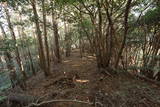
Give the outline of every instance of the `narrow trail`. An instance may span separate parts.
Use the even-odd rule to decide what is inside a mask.
[[[98,71],[96,67],[95,58],[91,56],[87,56],[82,58],[80,58],[79,51],[77,50],[73,50],[71,57],[65,58],[64,58],[62,63],[61,64],[53,65],[52,68],[52,74],[50,77],[46,78],[44,77],[43,73],[39,73],[37,76],[33,77],[27,82],[28,86],[28,89],[26,93],[30,95],[39,96],[43,98],[43,100],[58,99],[76,99],[82,101],[88,101],[93,102],[96,98],[98,103],[99,101],[105,107],[160,107],[160,94],[159,87],[147,82],[138,79],[131,76],[126,73],[120,73],[117,75],[111,76],[102,74]],[[85,104],[67,103],[57,103],[60,105],[55,105],[55,107],[89,107],[91,106]]]

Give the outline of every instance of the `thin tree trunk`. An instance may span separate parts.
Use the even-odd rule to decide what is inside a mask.
[[[70,35],[68,33],[67,26],[65,20],[64,21],[64,27],[65,31],[64,29],[65,33],[65,42],[66,54],[65,52],[67,58],[68,56],[69,58],[71,50],[70,45]]]
[[[8,10],[5,6],[4,8],[6,15],[7,21],[11,35],[12,35],[12,39],[14,40],[15,44],[15,48],[16,60],[19,66],[20,71],[22,74],[25,80],[27,77],[27,75],[24,70],[20,56],[19,50],[17,44],[16,37],[14,32],[13,27],[10,20],[10,16],[8,12]]]
[[[56,50],[55,48],[55,54],[57,58],[57,62],[60,63],[61,62],[61,58],[59,50],[59,38],[58,31],[58,27],[57,23],[55,23],[53,24],[54,28],[54,36],[55,42],[55,46]]]
[[[30,65],[33,75],[36,75],[35,69],[33,64],[33,60],[30,49],[29,45],[28,44],[27,48],[26,52],[28,55],[30,61]],[[25,37],[23,38],[27,37],[26,33],[24,31],[24,27],[25,26],[21,25],[21,31],[22,37],[20,38],[22,38]],[[20,21],[22,22],[23,21],[20,11],[19,13]],[[26,42],[23,44],[27,44]],[[24,57],[25,57],[25,56],[24,55]]]
[[[4,52],[4,53],[7,66],[8,69],[11,70],[13,69],[13,64],[12,66],[13,63],[11,54],[7,51]],[[3,38],[7,38],[6,32],[5,32],[3,27],[1,23],[0,22],[0,27],[2,32]]]
[[[46,57],[47,61],[46,59],[47,64],[46,68],[50,73],[50,58],[49,51],[48,40],[47,35],[46,22],[46,11],[45,7],[46,9],[45,4],[45,0],[42,0],[42,4],[43,16],[43,29],[44,33],[45,45],[46,49],[45,47],[46,51]]]
[[[59,42],[59,38],[58,29],[58,25],[56,21],[54,12],[53,1],[51,1],[52,9],[52,20],[53,28],[54,36],[55,50],[54,52],[58,63],[62,62],[61,61],[60,51]]]
[[[29,46],[27,47],[28,51],[29,59],[30,59],[31,67],[33,75],[36,75],[35,68],[34,67],[32,58]]]
[[[108,56],[107,61],[107,66],[109,66],[111,58],[112,53],[112,49],[113,45],[112,47],[113,43],[113,33],[114,29],[113,28],[113,24],[111,16],[110,16],[108,11],[107,10],[107,14],[109,22],[109,36],[110,34],[109,39],[110,37],[109,46],[109,51],[108,49],[109,52],[107,58]]]
[[[39,48],[38,46],[39,50],[40,64],[40,65],[45,74],[45,76],[49,76],[50,74],[50,73],[48,70],[47,72],[45,60],[45,55],[43,50],[44,48],[42,41],[42,35],[40,29],[39,23],[38,19],[39,21],[36,7],[36,6],[35,2],[36,4],[35,0],[31,0],[31,4],[33,9],[34,17],[36,19],[34,19],[36,27],[36,32],[38,40],[38,42]]]
[[[115,64],[115,68],[119,67],[118,66],[119,60],[122,54],[123,50],[125,46],[126,39],[128,31],[128,17],[129,13],[132,0],[128,0],[126,6],[124,20],[124,34],[122,44],[119,51]]]
[[[79,26],[78,25],[79,36],[78,41],[79,39],[79,45],[80,55],[81,59],[83,57],[82,48],[82,36],[80,30],[81,30]]]
[[[82,48],[82,42],[81,41],[83,40],[79,39],[79,43],[80,55],[81,59],[83,57]]]
[[[80,22],[82,26],[82,28],[85,33],[90,44],[90,47],[93,47],[91,50],[94,54],[95,50],[95,46],[93,44],[93,42],[88,32],[88,30],[87,32],[83,23],[83,18],[82,20],[83,17],[81,11],[80,12]]]
[[[23,37],[23,35],[21,31],[19,30],[22,28],[18,27],[17,28],[18,35],[22,46],[21,50],[22,48],[23,51],[20,52],[23,54],[21,54],[24,59],[24,62],[28,61],[27,60],[26,49],[24,47],[25,43],[22,42],[24,42],[23,39],[22,35]],[[19,49],[19,50],[20,50],[21,49]],[[23,50],[23,49],[24,49],[25,50]]]

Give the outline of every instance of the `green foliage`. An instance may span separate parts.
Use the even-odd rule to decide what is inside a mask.
[[[149,9],[146,13],[142,18],[140,23],[143,25],[145,24],[148,25],[159,25],[160,23],[160,6],[157,7],[153,9]]]
[[[8,51],[12,51],[16,48],[15,47],[16,44],[14,40],[7,38],[3,38],[5,39],[0,40],[0,50],[1,52]]]
[[[18,39],[17,42],[18,46],[24,48],[31,46],[35,43],[36,40],[34,40],[36,39],[30,36],[26,37],[21,38],[23,39]]]
[[[55,0],[56,3],[60,5],[63,5],[72,4],[78,1],[76,0]]]
[[[130,32],[128,36],[127,37],[126,44],[130,46],[132,45],[136,46],[140,46],[145,43],[144,36],[145,38],[144,32],[143,32],[138,28],[133,28],[135,29],[130,29]]]
[[[14,40],[7,38],[3,38],[5,39],[0,40],[0,50],[1,52],[8,51],[9,52],[14,51],[16,44],[19,48],[20,47],[26,48],[28,46],[32,46],[35,42],[36,40],[32,37],[28,37],[21,39],[17,39],[17,44]]]
[[[2,101],[8,97],[6,96],[0,96],[0,101]]]
[[[28,4],[29,2],[29,0],[1,0],[0,2],[6,2],[12,7],[16,7],[18,5]]]
[[[93,28],[91,21],[88,19],[84,19],[81,24],[81,26],[86,28],[89,29]]]
[[[2,91],[10,87],[11,85],[10,80],[8,76],[9,71],[4,71],[0,73],[0,91]]]
[[[82,20],[83,21],[76,24],[75,23],[75,27],[76,27],[78,32],[80,35],[79,34],[80,38],[82,37],[86,37],[87,36],[86,33],[90,34],[92,33],[90,33],[93,28],[91,21],[88,19],[86,18]],[[84,32],[84,30],[85,30],[85,31]]]

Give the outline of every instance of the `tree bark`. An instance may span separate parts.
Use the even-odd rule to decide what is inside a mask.
[[[118,54],[115,64],[115,68],[117,68],[119,63],[119,60],[122,54],[123,50],[125,46],[126,39],[128,31],[128,17],[129,13],[132,0],[128,0],[126,6],[124,20],[124,34],[122,43],[119,51]]]
[[[33,63],[33,61],[31,53],[29,46],[27,47],[28,53],[28,54],[30,61],[31,64],[30,64],[32,71],[33,75],[36,75],[36,73]]]
[[[20,56],[19,49],[18,49],[16,37],[13,29],[13,26],[10,20],[10,16],[8,12],[8,10],[5,6],[4,8],[6,15],[8,25],[13,41],[14,39],[15,44],[15,48],[16,60],[19,66],[20,71],[22,74],[25,80],[27,77],[27,75],[25,71],[24,70]]]
[[[26,52],[27,52],[30,62],[30,65],[33,75],[36,75],[36,72],[34,67],[33,60],[30,49],[30,46],[28,44],[27,48]],[[21,31],[22,37],[25,37],[23,38],[27,37],[26,33],[23,31],[25,30],[23,25],[21,25]],[[20,21],[23,21],[20,11],[19,13]],[[26,41],[25,44],[27,44]]]
[[[42,0],[42,4],[43,16],[43,24],[44,38],[45,42],[46,56],[46,60],[47,64],[46,68],[50,73],[50,56],[49,51],[48,40],[47,35],[46,22],[46,11],[45,7],[46,9],[45,4],[45,0]]]
[[[13,68],[13,63],[11,54],[8,52],[8,50],[4,52],[6,64],[7,64],[7,68],[10,70],[14,69]],[[0,26],[2,33],[3,38],[7,38],[6,32],[5,32],[3,27],[1,23],[0,22]]]
[[[61,61],[60,49],[59,42],[59,38],[58,29],[58,25],[56,21],[54,12],[53,1],[51,1],[52,9],[52,22],[53,26],[54,38],[55,47],[54,51],[57,61],[56,62],[60,63]]]
[[[42,40],[42,36],[39,24],[39,20],[37,12],[36,6],[35,2],[36,4],[35,0],[29,0],[31,1],[32,9],[33,7],[34,18],[36,19],[34,19],[36,27],[36,32],[38,40],[38,42],[39,48],[38,46],[39,50],[40,64],[40,65],[45,74],[45,76],[49,76],[50,74],[50,73],[48,70],[47,72],[45,60],[44,48]]]
[[[112,53],[112,51],[113,45],[112,47],[113,43],[113,31],[114,31],[112,19],[107,8],[106,9],[107,18],[109,22],[109,24],[107,30],[108,30],[106,36],[106,47],[108,42],[107,40],[108,34],[109,36],[109,41],[108,54],[106,58],[107,58],[106,61],[106,67],[109,67],[110,62]],[[107,49],[106,48],[106,50],[107,50]]]
[[[71,40],[70,42],[71,36],[70,38],[69,31],[67,29],[67,25],[65,20],[64,19],[64,24],[65,38],[65,46],[66,50],[65,48],[66,52],[65,51],[66,57],[69,57],[70,56],[71,48],[71,44],[70,46],[71,42],[70,44]]]

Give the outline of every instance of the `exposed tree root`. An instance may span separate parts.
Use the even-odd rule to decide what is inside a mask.
[[[27,107],[38,107],[46,104],[58,102],[71,102],[80,103],[84,104],[93,105],[93,103],[84,101],[74,100],[67,100],[62,99],[58,100],[51,100],[42,102],[38,104],[34,103],[29,104]]]

